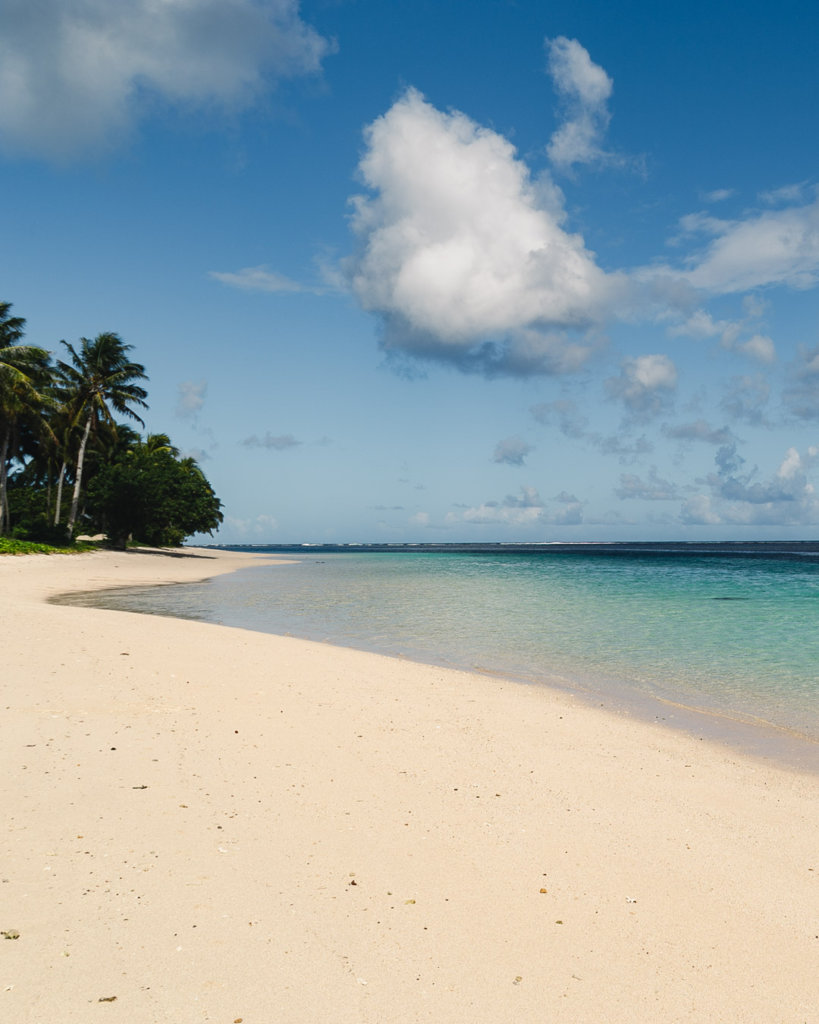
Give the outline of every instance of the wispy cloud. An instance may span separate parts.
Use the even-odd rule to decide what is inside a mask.
[[[565,109],[565,119],[549,141],[547,152],[552,164],[560,170],[567,171],[575,164],[611,161],[612,156],[603,150],[602,143],[610,118],[607,104],[612,92],[613,83],[603,68],[593,62],[587,50],[576,40],[562,36],[554,39],[547,39],[548,69]]]
[[[616,496],[622,500],[633,499],[648,501],[668,501],[677,499],[679,495],[679,488],[675,483],[660,478],[657,471],[656,467],[652,466],[646,480],[635,474],[621,474],[619,487],[615,491]]]
[[[570,438],[582,438],[587,436],[589,420],[585,413],[580,410],[575,402],[569,399],[560,399],[549,403],[540,403],[531,407],[530,411],[535,419],[543,425],[549,425],[556,422],[562,434]]]
[[[743,306],[746,315],[736,320],[716,320],[706,310],[699,308],[688,314],[682,321],[674,323],[668,330],[670,337],[714,338],[719,337],[723,348],[745,356],[760,362],[770,364],[776,360],[776,348],[772,338],[762,332],[759,328],[759,322],[765,311],[765,304],[754,295],[744,297]]]
[[[247,267],[234,272],[228,272],[210,271],[208,276],[228,286],[246,290],[252,290],[279,293],[284,292],[300,292],[309,290],[297,282],[268,268],[264,265]]]
[[[249,518],[241,518],[226,516],[223,529],[243,536],[265,537],[270,538],[270,534],[278,527],[278,520],[273,516],[265,513]]]
[[[249,291],[259,291],[273,293],[305,293],[315,295],[324,295],[340,291],[337,278],[327,285],[314,285],[302,283],[273,270],[268,265],[258,265],[231,272],[217,271],[209,271],[208,276],[227,286]]]
[[[819,198],[810,203],[749,214],[745,219],[726,222],[700,217],[697,222],[698,229],[712,235],[713,239],[699,257],[693,257],[685,278],[696,288],[713,293],[728,294],[781,283],[799,289],[813,287],[819,280]]]
[[[550,403],[540,403],[534,406],[530,410],[534,418],[544,426],[556,426],[562,435],[573,440],[584,442],[607,456],[616,457],[621,464],[633,463],[653,451],[654,446],[644,435],[634,437],[622,432],[608,436],[589,429],[589,418],[581,412],[574,400],[561,399]]]
[[[769,380],[761,374],[733,377],[727,383],[725,393],[719,405],[733,420],[755,426],[770,426],[767,413],[771,389]]]
[[[734,196],[736,190],[728,188],[719,188],[705,194],[704,199],[708,202],[715,203],[722,202]]]
[[[664,435],[670,439],[686,442],[700,442],[715,445],[725,445],[736,441],[735,434],[726,426],[715,428],[702,419],[673,426],[666,424],[661,428]]]
[[[623,361],[620,376],[605,381],[606,389],[610,396],[622,402],[630,418],[641,421],[651,419],[666,410],[677,386],[677,369],[670,358],[662,354],[650,354]]]
[[[499,441],[493,455],[493,461],[497,463],[519,466],[524,465],[526,457],[533,450],[532,446],[519,437],[515,436]]]
[[[791,368],[790,382],[782,395],[789,411],[800,419],[809,420],[819,420],[819,345],[811,349],[801,348]]]
[[[760,201],[770,205],[778,205],[783,204],[792,205],[804,201],[808,185],[804,180],[803,182],[786,185],[778,188],[762,192],[759,196]]]
[[[773,340],[767,335],[756,333],[749,338],[741,341],[736,341],[726,346],[761,363],[770,364],[776,361],[776,350]]]
[[[278,451],[284,451],[299,446],[303,443],[291,434],[279,435],[273,435],[268,432],[262,436],[252,435],[241,442],[243,446],[251,448],[260,448]]]
[[[207,391],[207,382],[203,380],[199,381],[189,381],[182,381],[178,386],[178,398],[176,410],[177,415],[181,417],[193,417],[202,409]]]

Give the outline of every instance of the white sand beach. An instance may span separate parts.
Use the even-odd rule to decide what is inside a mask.
[[[746,758],[710,742],[581,704],[565,693],[325,645],[196,622],[46,603],[48,597],[69,591],[200,579],[250,564],[257,556],[185,548],[180,557],[144,552],[0,558],[2,617],[2,849],[0,860],[0,1019],[17,1024],[232,1024],[318,1024],[614,1022],[819,1022],[819,777]]]

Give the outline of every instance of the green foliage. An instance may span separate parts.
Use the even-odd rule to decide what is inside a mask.
[[[133,381],[147,379],[143,365],[129,361],[128,354],[133,346],[125,344],[117,334],[108,332],[97,335],[93,340],[82,338],[79,353],[69,342],[61,341],[71,356],[71,364],[58,360],[57,366],[60,382],[59,390],[65,406],[70,411],[72,426],[85,424],[76,457],[75,481],[68,521],[68,529],[71,534],[78,517],[85,455],[90,434],[103,422],[117,431],[111,408],[145,425],[132,406],[146,407],[147,390]]]
[[[65,525],[54,526],[48,503],[47,491],[37,483],[32,474],[24,471],[12,478],[8,491],[9,505],[12,524],[10,532],[10,537],[64,547],[71,543]]]
[[[39,348],[17,344],[23,334],[25,322],[23,318],[10,316],[11,303],[0,302],[0,534],[8,532],[10,520],[8,497],[8,469],[13,460],[24,458],[31,448],[31,441],[50,432],[44,415],[50,404],[46,392],[51,379],[50,359],[48,353]]]
[[[43,543],[39,543],[7,537],[0,537],[0,555],[47,554],[70,554],[81,553],[93,550],[95,546],[87,543],[75,544],[70,547],[60,547]]]
[[[25,319],[20,317],[11,317],[10,312],[12,307],[11,303],[4,301],[0,301],[0,347],[12,345],[17,343],[23,335],[25,326]]]
[[[112,332],[104,332],[93,339],[81,338],[79,353],[68,341],[61,342],[71,356],[71,363],[56,361],[60,386],[68,405],[75,411],[77,423],[90,414],[94,423],[102,421],[114,424],[112,409],[145,425],[132,406],[147,408],[147,391],[134,381],[147,379],[144,365],[130,361],[128,354],[134,347],[124,343],[118,335]]]
[[[20,344],[26,320],[10,316],[11,303],[0,302],[0,536],[8,536],[16,552],[24,540],[50,549],[70,542],[75,531],[103,530],[113,545],[123,548],[130,537],[152,545],[177,545],[193,533],[213,532],[222,521],[221,504],[195,460],[181,457],[166,434],[154,434],[143,440],[135,430],[116,421],[115,414],[127,416],[144,426],[136,409],[146,406],[147,393],[140,382],[146,380],[145,368],[128,356],[133,347],[111,332],[80,340],[78,348],[63,341],[71,362],[53,361],[45,350]]]
[[[170,445],[158,445],[150,436],[145,443],[140,442],[115,461],[101,468],[90,485],[88,495],[88,512],[95,527],[105,533],[113,547],[124,548],[129,537],[154,546],[172,546],[181,544],[186,537],[199,532],[212,533],[222,521],[221,504],[195,461],[190,458],[179,459]]]

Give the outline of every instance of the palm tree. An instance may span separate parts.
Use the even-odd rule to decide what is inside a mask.
[[[78,514],[85,455],[90,434],[102,421],[117,430],[111,409],[120,414],[128,416],[144,426],[144,422],[131,406],[136,405],[147,408],[147,391],[134,381],[147,379],[143,365],[129,361],[128,353],[134,346],[124,344],[117,334],[109,332],[100,334],[92,340],[81,338],[79,353],[69,342],[61,341],[71,355],[71,365],[58,360],[63,397],[67,406],[72,409],[73,421],[76,425],[83,423],[83,431],[77,453],[74,477],[74,487],[67,529],[70,536],[73,532]]]
[[[178,459],[180,453],[178,448],[173,445],[168,435],[163,433],[148,434],[144,442],[145,450],[151,454],[155,454],[163,451]]]
[[[11,303],[0,301],[0,535],[9,529],[9,517],[7,484],[9,464],[16,454],[18,422],[26,416],[41,421],[45,400],[39,389],[46,383],[49,372],[49,354],[41,348],[17,344],[23,335],[25,323],[23,318],[10,316]]]
[[[23,335],[26,321],[21,317],[11,317],[10,312],[12,303],[0,301],[0,349],[17,343]]]

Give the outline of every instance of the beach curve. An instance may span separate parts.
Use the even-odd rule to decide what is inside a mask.
[[[816,815],[819,779],[734,755],[720,747],[580,704],[564,693],[347,649],[195,622],[46,603],[64,591],[191,581],[260,561],[251,555],[186,549],[177,558],[146,552],[0,558],[4,597],[3,806],[7,809],[3,856],[0,1005],[7,1020],[68,1024],[116,1015],[122,1021],[438,1021],[814,1021],[819,1003],[819,848]]]

